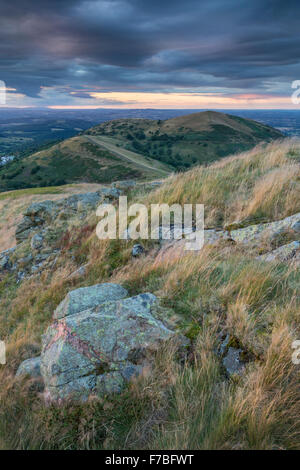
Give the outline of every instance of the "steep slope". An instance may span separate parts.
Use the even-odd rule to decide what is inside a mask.
[[[22,159],[16,159],[7,166],[0,168],[0,191],[33,187],[40,187],[73,183],[110,183],[114,181],[128,179],[144,180],[167,177],[172,169],[165,164],[134,152],[129,152],[114,145],[108,145],[88,136],[83,135],[69,139]]]
[[[95,231],[97,221],[94,209],[85,215],[76,211],[63,212],[64,219],[53,210],[40,220],[49,203],[31,209],[33,230],[14,251],[0,255],[0,301],[0,338],[5,340],[7,348],[7,365],[0,365],[0,449],[160,449],[298,449],[300,430],[299,366],[294,359],[298,357],[294,345],[300,334],[300,248],[300,142],[287,140],[258,148],[169,178],[152,192],[128,190],[129,202],[141,202],[148,205],[157,202],[204,203],[209,227],[217,229],[239,217],[241,228],[234,230],[234,235],[208,244],[198,252],[179,253],[177,239],[170,248],[155,241],[142,241],[146,252],[138,258],[130,256],[135,240],[98,240]],[[101,395],[94,394],[83,403],[69,400],[57,404],[44,401],[42,377],[15,376],[22,361],[41,355],[41,337],[51,339],[45,332],[50,325],[62,327],[55,332],[54,341],[69,340],[67,362],[61,363],[64,367],[86,351],[91,352],[90,343],[104,337],[108,347],[115,338],[106,328],[96,328],[77,323],[68,335],[63,323],[53,322],[53,312],[64,306],[69,309],[70,302],[61,303],[72,290],[80,305],[94,302],[95,296],[83,297],[81,287],[91,288],[90,294],[103,283],[117,284],[135,298],[143,299],[143,309],[150,305],[145,300],[154,294],[160,301],[159,319],[190,340],[190,346],[177,354],[172,342],[158,351],[139,376],[116,393]],[[111,329],[123,314],[118,303],[105,317]],[[126,326],[122,330],[127,336],[120,345],[123,352],[135,333]],[[137,347],[129,360],[136,360],[145,348]],[[107,372],[107,363],[100,361],[99,376]],[[53,373],[61,372],[53,354]],[[144,327],[145,321],[139,308],[139,324]],[[38,234],[42,240],[41,244],[31,243]],[[73,340],[86,334],[88,341]],[[92,318],[82,311],[82,320]],[[113,301],[104,306],[112,308]],[[19,268],[24,275],[18,277]]]
[[[249,149],[262,141],[267,141],[284,137],[280,132],[266,125],[251,120],[212,111],[205,111],[162,121],[158,120],[136,119],[121,119],[107,122],[88,130],[85,134],[95,136],[99,139],[110,138],[111,142],[126,149],[136,151],[142,154],[173,166],[178,169],[184,169],[196,164],[209,162],[233,153]]]

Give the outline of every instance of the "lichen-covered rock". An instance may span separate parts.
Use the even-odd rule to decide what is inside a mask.
[[[16,376],[27,375],[28,375],[33,378],[36,378],[41,377],[41,372],[40,368],[41,362],[41,358],[39,357],[33,357],[35,358],[30,358],[22,362],[19,367],[16,373]]]
[[[23,218],[17,227],[15,235],[18,243],[22,242],[45,226],[53,224],[53,220],[64,220],[78,214],[82,216],[86,215],[89,211],[96,209],[98,205],[108,199],[109,200],[117,198],[121,195],[120,189],[108,187],[95,192],[90,192],[81,194],[77,194],[54,201],[47,200],[42,202],[32,204],[25,210]]]
[[[119,300],[128,296],[127,290],[118,284],[108,283],[104,283],[86,287],[80,288],[69,292],[62,302],[59,304],[54,313],[54,318],[57,319],[83,311],[87,309],[92,308],[107,301]]]
[[[293,224],[292,224],[291,228],[294,232],[299,233],[300,233],[300,218],[299,216],[299,220],[298,220]]]
[[[297,231],[298,223],[300,223],[300,213],[298,213],[281,220],[268,223],[253,225],[243,228],[239,228],[231,231],[230,234],[232,239],[237,242],[246,243],[256,243],[260,242],[263,238],[270,239],[284,231],[288,230]]]
[[[84,401],[91,394],[102,395],[119,392],[132,377],[141,373],[143,366],[149,363],[152,355],[160,346],[164,342],[174,336],[174,332],[165,326],[155,315],[158,308],[156,297],[148,292],[134,297],[103,303],[78,313],[70,314],[52,324],[48,329],[42,340],[41,369],[45,384],[47,397],[52,400],[57,400],[71,397]],[[70,299],[65,303],[70,306]]]
[[[297,251],[299,254],[300,246],[300,242],[296,241],[293,241],[274,250],[269,253],[260,256],[259,259],[263,259],[262,260],[271,262],[272,261],[280,261],[282,262],[291,260],[297,255]]]

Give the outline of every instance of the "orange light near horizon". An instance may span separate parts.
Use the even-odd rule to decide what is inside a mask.
[[[115,107],[129,109],[143,108],[173,109],[204,109],[208,108],[219,109],[260,108],[267,109],[285,108],[292,109],[292,104],[289,97],[281,97],[263,94],[241,94],[228,96],[209,93],[210,94],[186,93],[159,93],[137,92],[108,92],[104,93],[96,92],[90,92],[88,96],[96,102],[88,105],[59,105],[47,106],[52,109],[86,109],[109,108]],[[99,104],[96,103],[99,99]]]

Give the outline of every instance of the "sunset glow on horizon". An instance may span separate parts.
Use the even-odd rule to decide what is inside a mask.
[[[85,109],[112,108],[113,104],[101,104],[97,105],[97,100],[101,101],[105,100],[118,101],[117,108],[134,109],[138,108],[143,109],[147,108],[160,109],[205,109],[209,108],[214,109],[259,109],[293,109],[291,98],[265,95],[252,95],[242,94],[234,96],[222,96],[218,95],[194,93],[159,93],[113,92],[103,93],[95,92],[88,95],[96,102],[94,104],[77,106],[67,105],[58,105],[48,106],[52,109]]]

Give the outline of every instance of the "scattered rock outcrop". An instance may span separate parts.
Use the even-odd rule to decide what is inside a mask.
[[[263,255],[259,256],[259,259],[261,259],[265,261],[280,261],[282,262],[291,260],[295,260],[295,262],[299,263],[300,261],[299,254],[300,256],[300,242],[298,241],[293,241],[274,250],[270,252]]]
[[[255,243],[259,242],[264,239],[271,239],[277,236],[286,231],[290,230],[299,235],[300,213],[298,213],[291,216],[285,218],[281,220],[268,223],[264,223],[255,225],[251,225],[246,227],[237,229],[230,232],[231,237],[234,241],[244,243]]]
[[[54,315],[55,321],[47,330],[42,340],[41,370],[46,390],[46,397],[53,401],[70,397],[85,401],[90,394],[101,395],[119,392],[131,378],[140,374],[144,366],[150,363],[154,352],[166,341],[176,334],[157,318],[158,304],[157,298],[153,294],[147,293],[130,298],[124,288],[115,284],[103,284],[85,288],[77,289],[69,293],[57,308]],[[186,343],[181,337],[181,345]]]
[[[96,207],[101,203],[107,200],[111,200],[117,198],[121,195],[121,191],[116,188],[110,187],[112,188],[103,188],[99,191],[75,195],[55,201],[45,201],[38,203],[34,203],[29,206],[24,213],[24,217],[16,229],[16,240],[19,243],[28,238],[33,233],[39,232],[46,224],[51,224],[54,220],[59,218],[64,219],[71,217],[73,215],[78,214],[83,217],[90,211],[97,208]]]
[[[299,250],[300,220],[300,213],[298,213],[278,221],[268,223],[264,223],[237,228],[240,224],[236,222],[228,226],[226,230],[208,229],[204,229],[204,245],[214,244],[222,240],[248,245],[254,248],[258,248],[266,241],[271,242],[281,238],[281,246],[275,250],[260,256],[259,258],[267,261],[271,261],[277,259],[283,261],[288,261],[292,259],[297,258]],[[183,255],[186,242],[195,238],[195,230],[190,228],[183,228],[184,239],[177,239],[181,232],[181,227],[170,227],[160,226],[158,229],[159,237],[162,247],[159,256],[166,257],[174,256],[179,257]],[[284,234],[288,233],[296,239],[289,243],[284,243]]]
[[[16,229],[16,234],[17,246],[13,248],[0,253],[0,272],[10,272],[15,273],[17,282],[39,273],[46,268],[52,269],[55,265],[60,252],[60,248],[56,246],[55,242],[63,233],[68,225],[72,226],[73,222],[77,223],[78,218],[83,221],[92,211],[95,211],[99,204],[116,199],[122,194],[120,190],[113,186],[103,188],[99,191],[75,195],[55,201],[51,201],[47,200],[42,202],[32,204],[25,210],[23,218]],[[74,275],[80,275],[85,270],[82,270]]]

